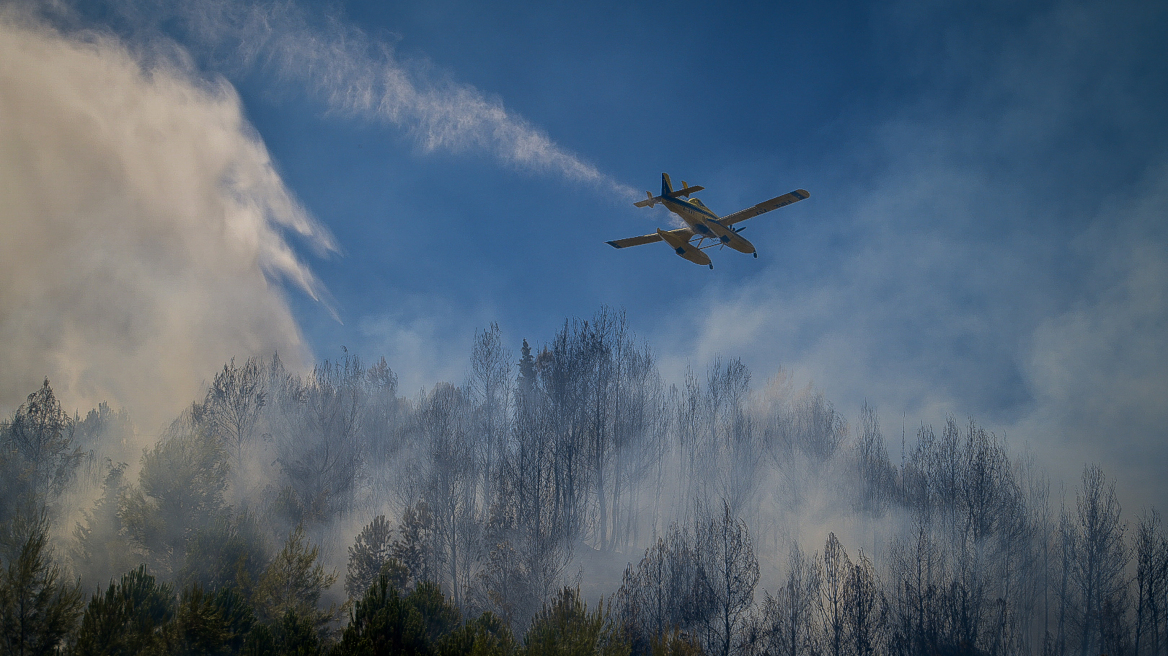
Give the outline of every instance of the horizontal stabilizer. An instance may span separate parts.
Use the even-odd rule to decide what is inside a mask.
[[[654,206],[664,198],[667,197],[674,198],[683,196],[688,198],[692,194],[704,190],[703,186],[687,186],[679,190],[669,191],[661,196],[657,197],[653,197],[651,192],[646,192],[647,196],[645,200],[638,201],[633,204],[637,207],[650,207]]]

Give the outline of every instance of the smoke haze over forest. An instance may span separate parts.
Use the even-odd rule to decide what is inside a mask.
[[[658,566],[697,567],[717,531],[747,530],[759,570],[750,617],[796,572],[826,567],[833,534],[860,578],[870,573],[892,605],[913,544],[938,558],[938,582],[976,591],[989,610],[996,585],[1013,585],[1001,628],[968,634],[985,651],[1042,651],[1047,629],[1064,639],[1108,640],[1070,592],[1057,593],[1080,624],[1051,629],[1052,571],[1071,572],[1046,551],[1075,543],[1080,497],[1121,504],[1127,565],[1109,623],[1136,635],[1138,538],[1161,539],[1149,512],[1168,502],[1168,64],[1161,55],[1168,10],[1148,3],[1057,2],[717,9],[695,4],[487,9],[458,3],[191,2],[174,7],[145,0],[0,2],[0,411],[6,438],[5,523],[31,498],[47,508],[55,554],[91,591],[143,562],[159,582],[241,587],[261,619],[282,605],[224,574],[190,569],[215,530],[235,531],[259,581],[299,526],[337,580],[320,588],[320,608],[361,596],[346,587],[355,543],[406,561],[403,585],[430,578],[462,613],[496,612],[519,634],[564,584],[626,609],[652,586],[628,582],[659,537]],[[602,242],[670,225],[665,213],[630,206],[664,171],[704,186],[703,201],[724,214],[801,186],[813,197],[747,223],[760,258],[713,250],[714,271],[692,266],[655,245],[615,251]],[[171,493],[157,487],[180,470],[208,486],[187,526],[150,524]],[[986,475],[1000,523],[974,528],[968,476],[946,488],[943,463],[961,463]],[[721,639],[695,606],[676,615],[709,650]],[[23,448],[34,415],[52,457]],[[984,579],[961,578],[970,563],[984,567]],[[496,593],[524,589],[527,606]]]
[[[5,124],[10,189],[5,220],[28,241],[6,240],[5,301],[5,406],[11,411],[46,373],[79,410],[103,401],[132,407],[144,426],[164,423],[218,361],[277,350],[299,367],[347,347],[388,356],[412,391],[462,374],[470,333],[497,320],[510,341],[553,332],[563,316],[585,316],[603,304],[626,307],[637,330],[652,339],[670,380],[718,355],[743,358],[764,379],[779,370],[824,389],[845,408],[871,401],[914,426],[972,413],[1037,450],[1067,477],[1086,459],[1125,469],[1125,492],[1152,501],[1167,494],[1151,464],[1163,460],[1164,326],[1164,71],[1145,57],[1162,16],[1148,7],[1058,3],[1030,10],[858,12],[767,52],[779,70],[815,62],[816,73],[795,90],[742,105],[737,123],[756,128],[749,149],[740,131],[715,136],[702,104],[668,104],[654,88],[622,95],[615,91],[638,67],[593,66],[613,79],[588,86],[599,108],[671,117],[669,126],[620,119],[601,146],[570,113],[544,113],[559,93],[563,110],[582,87],[547,81],[523,88],[525,74],[485,32],[451,41],[465,15],[445,25],[420,8],[324,14],[290,4],[191,3],[180,9],[130,1],[104,5],[6,4],[5,31],[14,64],[43,53],[36,66],[8,67]],[[760,264],[723,258],[714,277],[679,267],[662,253],[612,253],[583,245],[651,228],[612,178],[651,186],[662,167],[700,180],[723,213],[796,185],[812,188],[815,200],[763,220]],[[568,20],[577,31],[550,60],[575,70],[588,36],[629,57],[679,62],[719,97],[736,98],[736,77],[710,77],[731,67],[734,50],[675,52],[617,22],[545,15],[542,20]],[[526,35],[540,18],[474,16]],[[681,151],[667,136],[690,123],[698,153]],[[765,86],[773,72],[763,65],[743,70],[740,85]],[[1121,433],[1125,449],[1097,449],[1099,433]],[[122,368],[154,371],[153,379],[122,375]],[[462,70],[463,56],[491,64]],[[621,164],[604,153],[620,142]]]

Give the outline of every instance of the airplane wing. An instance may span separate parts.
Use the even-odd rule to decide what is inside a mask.
[[[751,207],[723,217],[718,221],[724,226],[728,226],[754,217],[781,207],[800,201],[809,197],[809,191],[799,189],[778,197],[762,202]]]
[[[616,248],[622,248],[661,241],[661,237],[656,233],[652,234],[605,242]],[[694,234],[688,227],[667,231],[671,234],[689,239]]]

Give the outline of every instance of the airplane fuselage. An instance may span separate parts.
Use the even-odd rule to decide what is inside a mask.
[[[660,202],[685,222],[686,227],[669,230],[658,229],[655,233],[606,242],[615,248],[623,248],[662,241],[668,244],[678,256],[697,264],[713,267],[706,250],[715,246],[728,246],[737,251],[758,257],[755,246],[739,235],[741,228],[733,228],[735,224],[773,210],[808,198],[810,193],[801,189],[767,200],[745,209],[720,217],[692,194],[704,190],[703,186],[691,186],[683,180],[680,189],[674,189],[667,173],[662,173],[661,196],[654,196],[652,192],[646,191],[646,197],[634,203],[636,207],[654,207]]]
[[[756,250],[752,244],[732,229],[722,225],[717,215],[697,199],[688,200],[676,197],[663,196],[659,198],[669,210],[683,219],[697,236],[713,239],[742,253],[751,254]]]

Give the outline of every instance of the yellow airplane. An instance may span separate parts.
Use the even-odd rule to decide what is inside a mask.
[[[733,229],[731,225],[807,198],[810,192],[799,189],[748,208],[720,218],[697,198],[688,198],[691,194],[703,190],[701,186],[690,186],[683,180],[681,189],[674,190],[668,174],[662,173],[662,195],[655,197],[647,191],[647,199],[634,203],[638,207],[652,207],[660,202],[686,222],[688,227],[666,231],[659,229],[653,234],[606,242],[617,249],[660,241],[664,241],[672,247],[677,255],[697,264],[714,268],[709,257],[703,250],[714,247],[728,246],[737,251],[757,256],[755,246],[739,235],[743,228]],[[713,243],[703,245],[707,239]]]

